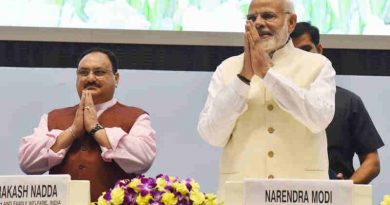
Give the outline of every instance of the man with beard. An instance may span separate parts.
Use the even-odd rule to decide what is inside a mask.
[[[333,118],[334,111],[335,85],[335,72],[329,60],[322,55],[310,53],[295,48],[289,37],[295,26],[297,18],[290,0],[253,0],[250,4],[245,27],[244,44],[244,53],[227,59],[220,64],[213,75],[208,91],[209,95],[198,122],[198,130],[202,138],[211,145],[223,147],[223,152],[220,164],[219,185],[218,195],[224,200],[225,182],[241,180],[247,177],[254,178],[269,178],[328,179],[328,168],[327,147],[325,129]]]
[[[23,138],[19,150],[19,160],[21,169],[28,174],[41,174],[47,171],[51,174],[70,174],[73,180],[89,180],[91,189],[91,200],[96,201],[99,196],[114,185],[118,179],[131,178],[136,174],[144,173],[149,169],[155,157],[156,152],[155,133],[151,126],[149,115],[141,109],[124,105],[118,102],[114,95],[115,90],[119,82],[118,64],[115,56],[112,52],[104,49],[94,48],[81,55],[78,62],[76,86],[80,100],[79,104],[71,107],[56,109],[42,116],[38,127],[34,129],[34,133]]]
[[[356,184],[367,184],[379,174],[380,170],[380,160],[377,150],[384,145],[384,144],[373,123],[360,97],[354,93],[346,89],[336,86],[335,115],[332,121],[326,130],[327,136],[329,162],[330,166],[329,177],[332,179],[350,179]],[[291,37],[295,47],[305,50],[309,52],[322,54],[323,50],[320,40],[319,29],[306,22],[299,22],[291,35]],[[355,171],[353,164],[353,158],[355,153],[358,155],[360,162],[359,168]]]

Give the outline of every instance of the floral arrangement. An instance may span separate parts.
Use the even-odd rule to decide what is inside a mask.
[[[217,201],[216,195],[208,193],[202,193],[200,190],[200,185],[192,179],[181,180],[178,178],[160,174],[154,178],[149,178],[141,175],[130,180],[128,179],[119,180],[114,187],[107,192],[103,192],[101,196],[98,198],[98,202],[91,203],[90,205],[165,205],[222,205],[223,203]]]
[[[390,205],[390,195],[385,195],[383,200],[380,205]]]

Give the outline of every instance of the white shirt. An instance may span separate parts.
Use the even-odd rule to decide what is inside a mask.
[[[270,90],[274,99],[280,108],[289,113],[297,120],[303,124],[314,133],[318,133],[324,130],[329,124],[333,118],[335,107],[335,72],[328,60],[317,77],[308,89],[302,88],[297,85],[291,80],[271,68],[268,71],[263,80],[265,87]],[[202,138],[211,145],[223,147],[227,143],[234,128],[237,119],[247,108],[247,99],[250,87],[239,79],[235,78],[230,84],[225,85],[223,78],[223,67],[219,65],[212,77],[208,90],[209,94],[205,105],[200,115],[198,126],[198,131]]]

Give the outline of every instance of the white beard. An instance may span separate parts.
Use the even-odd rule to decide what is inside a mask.
[[[267,53],[273,52],[284,46],[288,39],[289,38],[288,25],[287,19],[286,19],[282,28],[276,31],[274,35],[269,38],[265,39],[260,41],[260,44],[263,50]]]

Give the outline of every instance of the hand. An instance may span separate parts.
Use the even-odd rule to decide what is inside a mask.
[[[96,125],[98,123],[96,110],[94,104],[93,100],[92,95],[90,92],[85,90],[84,92],[83,90],[83,95],[85,95],[84,106],[84,125],[85,131],[89,133]]]
[[[251,63],[254,74],[262,78],[266,75],[270,66],[270,58],[268,54],[263,50],[260,44],[261,39],[253,22],[251,21],[247,21],[246,24],[246,34],[248,37],[250,48],[250,55]]]
[[[240,75],[241,75],[246,78],[246,79],[251,80],[254,74],[251,63],[251,57],[249,41],[249,36],[246,31],[244,35],[244,62],[243,67],[240,73]]]
[[[72,131],[73,138],[77,138],[83,135],[84,131],[84,103],[85,97],[84,93],[83,93],[80,101],[78,109],[77,109],[75,117],[73,122],[70,128]]]

